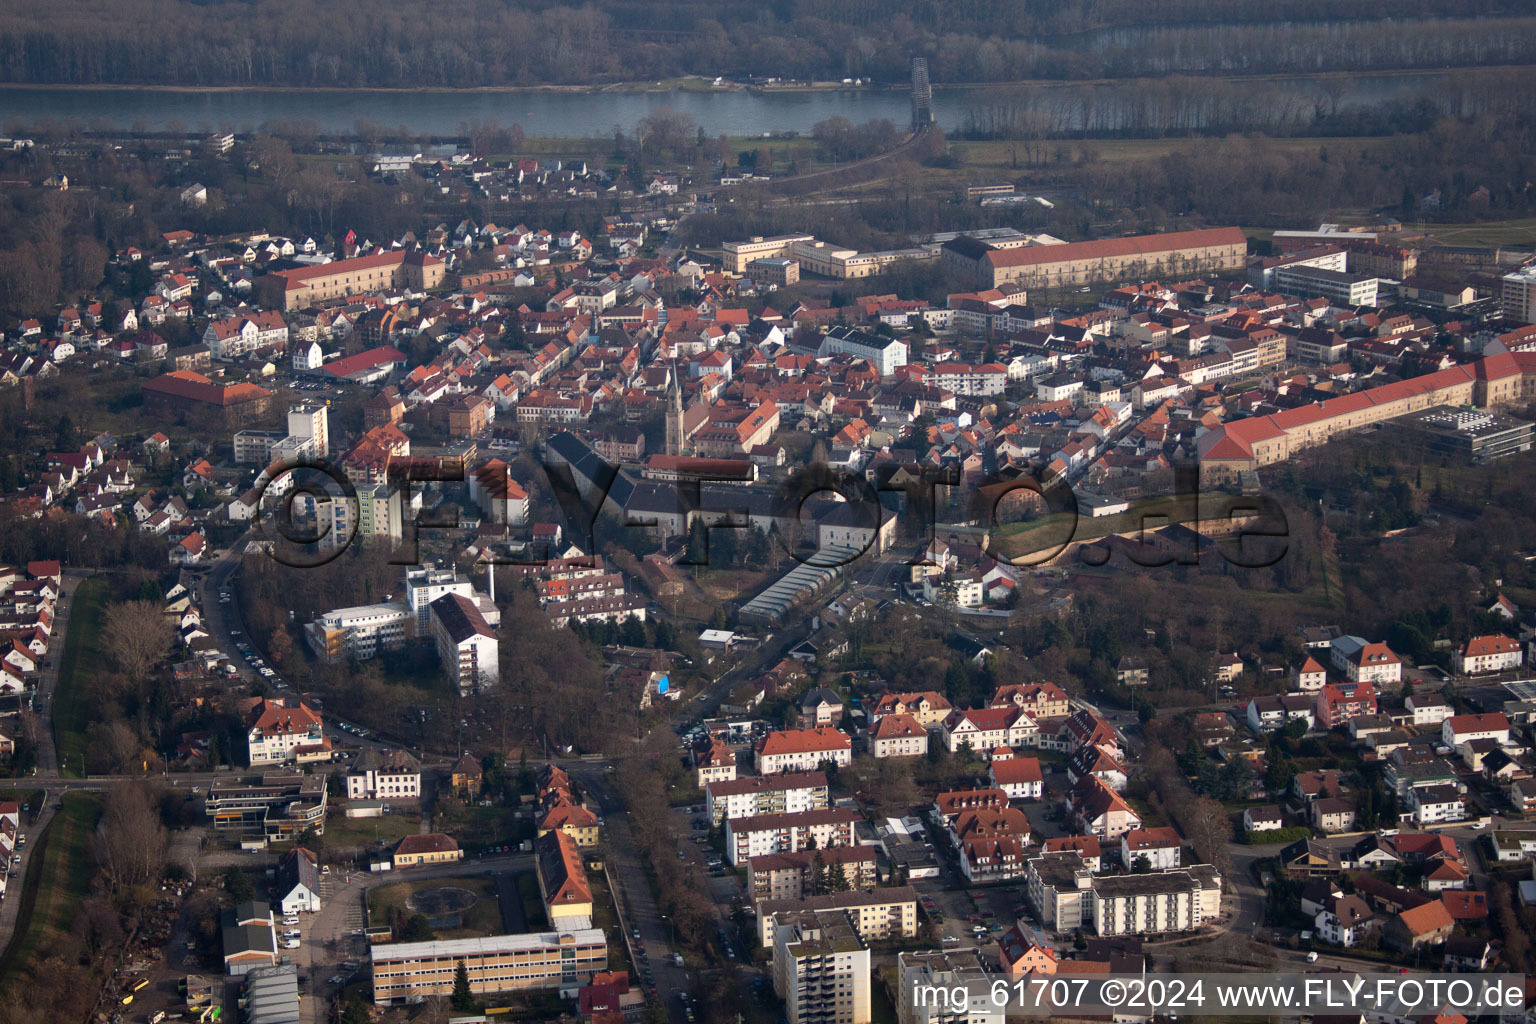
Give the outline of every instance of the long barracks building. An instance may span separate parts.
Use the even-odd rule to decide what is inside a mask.
[[[405,288],[424,291],[436,289],[443,284],[445,264],[443,259],[425,253],[397,250],[307,267],[272,271],[257,280],[257,288],[264,304],[286,310],[300,309],[318,303],[354,295],[364,295]]]
[[[1183,277],[1203,273],[1240,270],[1245,266],[1247,245],[1241,228],[1229,227],[1046,245],[1002,247],[964,235],[942,246],[943,263],[973,275],[977,286],[985,289],[1013,285],[1034,289],[1084,285],[1128,279],[1152,279],[1165,276]]]
[[[1499,407],[1536,396],[1536,352],[1500,353],[1472,363],[1276,413],[1228,422],[1200,436],[1197,442],[1202,481],[1219,485],[1233,482],[1240,473],[1286,460],[1302,449],[1322,444],[1340,434],[1437,406]]]

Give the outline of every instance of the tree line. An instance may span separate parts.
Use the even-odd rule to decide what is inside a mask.
[[[145,8],[88,0],[64,0],[40,10],[17,10],[0,17],[0,80],[31,83],[162,84],[188,86],[466,87],[642,81],[688,74],[834,80],[850,76],[904,84],[910,55],[926,55],[935,82],[993,82],[1038,78],[1085,79],[1173,73],[1237,74],[1524,63],[1536,55],[1536,33],[1521,6],[1509,0],[1457,6],[1446,0],[1426,0],[1387,12],[1355,12],[1345,20],[1319,0],[1134,4],[1126,0],[1079,0],[1053,5],[975,0],[855,0],[839,3],[674,0],[641,8],[615,0],[553,0],[505,6],[476,0],[444,0],[427,20],[402,0],[371,3],[261,0],[245,3],[158,0]]]

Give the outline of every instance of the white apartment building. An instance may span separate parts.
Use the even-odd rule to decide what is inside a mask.
[[[1411,788],[1406,795],[1406,804],[1413,813],[1415,823],[1422,826],[1463,820],[1467,816],[1461,793],[1452,784]]]
[[[872,756],[876,758],[925,756],[928,752],[929,736],[927,730],[911,714],[889,714],[880,718],[869,731],[869,747]]]
[[[352,769],[346,775],[347,795],[350,800],[370,799],[383,801],[404,800],[419,800],[421,795],[421,775],[419,767],[410,757],[393,752],[386,752],[381,755],[370,756],[367,762]]]
[[[832,847],[855,845],[855,825],[860,819],[858,812],[849,808],[832,808],[789,814],[774,814],[726,820],[726,856],[732,865],[739,865],[752,858],[769,854],[792,853],[811,848],[824,849]]]
[[[249,762],[251,766],[278,764],[294,759],[296,748],[307,746],[319,747],[325,743],[321,717],[301,701],[290,707],[280,700],[265,699],[254,707],[247,717],[247,735]]]
[[[444,672],[458,687],[461,697],[494,687],[499,679],[499,642],[495,630],[489,625],[473,598],[456,593],[448,593],[430,604],[430,628]]]
[[[333,662],[347,658],[366,660],[386,651],[397,649],[405,644],[410,634],[411,613],[398,602],[333,609],[305,626],[306,639],[312,650],[324,661]]]
[[[1445,719],[1441,724],[1441,738],[1444,745],[1454,748],[1464,743],[1485,739],[1493,739],[1502,745],[1510,743],[1510,723],[1508,717],[1502,713],[1454,715]]]
[[[1123,834],[1120,839],[1121,864],[1134,868],[1138,860],[1144,860],[1152,871],[1165,871],[1178,869],[1181,865],[1182,843],[1177,833],[1170,828],[1133,829]]]
[[[1162,934],[1195,930],[1220,913],[1220,877],[1209,865],[1197,865],[1186,870],[1144,874],[1094,877],[1088,889],[1084,917],[1099,936]]]
[[[1035,720],[1028,712],[1014,706],[954,710],[942,721],[940,735],[947,749],[954,753],[966,747],[975,752],[987,753],[999,746],[1018,747],[1038,746],[1040,730]]]
[[[940,362],[933,367],[932,382],[938,386],[959,395],[981,397],[1003,394],[1007,382],[1008,368],[1001,363],[969,364],[954,362]]]
[[[717,825],[723,821],[774,814],[792,814],[825,809],[829,806],[828,781],[823,772],[808,772],[736,779],[708,783],[706,790],[706,806],[711,821]]]
[[[413,617],[413,635],[423,637],[431,636],[429,625],[430,607],[434,601],[447,594],[456,594],[466,597],[472,596],[473,590],[471,582],[459,576],[452,568],[444,569],[429,565],[419,568],[408,570],[405,575],[405,602]]]
[[[1523,648],[1519,641],[1503,635],[1484,635],[1470,638],[1453,656],[1453,669],[1461,675],[1471,675],[1500,672],[1520,667],[1524,660]]]
[[[1435,694],[1417,695],[1406,697],[1405,706],[1413,715],[1413,723],[1416,727],[1428,725],[1439,725],[1452,715],[1452,708],[1445,698]]]
[[[986,992],[990,976],[987,966],[989,962],[976,948],[942,951],[902,952],[898,954],[897,1024],[1004,1024],[1007,1010],[988,999],[941,1000],[927,997],[929,993],[968,986]],[[925,995],[920,1001],[916,997],[918,992]]]
[[[868,333],[853,327],[833,327],[824,337],[818,351],[819,358],[842,353],[869,360],[881,377],[890,377],[898,367],[908,364],[908,347],[905,342]]]
[[[845,913],[825,911],[780,915],[774,919],[773,974],[775,991],[784,1002],[787,1024],[868,1024],[872,1020],[870,990],[872,974],[869,951]]]
[[[1043,794],[1043,773],[1038,759],[1034,757],[1011,757],[991,760],[989,768],[989,777],[995,787],[1003,790],[1011,800],[1040,800]]]
[[[310,439],[311,443],[309,451],[315,456],[323,458],[330,453],[328,430],[328,402],[314,400],[294,404],[289,407],[287,415],[288,436]]]
[[[760,776],[785,772],[804,772],[818,770],[823,763],[830,762],[844,768],[851,763],[851,740],[846,734],[831,728],[815,728],[803,730],[780,730],[769,733],[754,748],[755,767]]]
[[[274,310],[240,316],[213,320],[207,326],[202,337],[213,359],[224,360],[234,359],[258,350],[286,346],[290,330],[279,312]]]
[[[1527,267],[1517,272],[1504,276],[1501,285],[1501,312],[1505,318],[1524,323],[1536,323],[1536,267]]]

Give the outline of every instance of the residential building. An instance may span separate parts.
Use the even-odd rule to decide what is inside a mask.
[[[1181,862],[1182,843],[1176,831],[1167,827],[1134,829],[1120,835],[1120,862],[1128,868],[1136,868],[1142,862],[1149,870],[1160,871],[1179,869]]]
[[[1417,727],[1440,725],[1451,716],[1453,709],[1445,698],[1437,694],[1412,694],[1405,699],[1405,708],[1413,714],[1412,724]]]
[[[392,862],[395,869],[459,862],[463,857],[463,852],[453,838],[441,833],[422,833],[404,836],[397,844],[393,853]]]
[[[1271,805],[1252,806],[1245,809],[1243,815],[1243,823],[1245,832],[1259,832],[1279,830],[1283,827],[1283,816],[1279,807]]]
[[[296,846],[280,859],[275,878],[275,889],[281,914],[288,915],[300,913],[318,913],[322,906],[319,868],[315,854],[303,847]]]
[[[1415,822],[1421,827],[1463,820],[1467,816],[1463,797],[1454,786],[1442,785],[1440,786],[1416,787],[1407,792],[1405,806],[1413,813]]]
[[[1091,776],[1081,781],[1075,789],[1072,796],[1073,817],[1083,832],[1114,841],[1127,832],[1143,827],[1141,819],[1120,794],[1100,779]]]
[[[748,860],[749,893],[754,904],[767,900],[799,900],[816,893],[819,887],[840,875],[844,887],[852,892],[872,889],[876,883],[877,863],[876,847],[871,846],[849,846],[756,856]]]
[[[878,758],[923,756],[928,753],[929,733],[913,715],[900,713],[882,715],[874,724],[869,733],[869,748],[872,756]]]
[[[882,694],[869,708],[869,723],[879,722],[880,718],[893,714],[911,714],[923,728],[930,729],[942,722],[952,709],[944,695],[926,688],[925,691],[908,694]]]
[[[590,928],[593,914],[593,898],[577,842],[563,832],[554,829],[535,839],[535,867],[541,895],[550,926],[560,931],[572,931]]]
[[[501,993],[552,990],[572,992],[608,968],[607,939],[600,929],[581,929],[564,933],[558,931],[409,943],[381,943],[370,946],[374,1004],[380,1006],[413,1004],[432,997],[445,998],[452,994],[458,967],[464,965],[472,993],[480,999]]]
[[[845,915],[856,933],[864,943],[914,937],[918,928],[917,908],[919,897],[917,891],[909,886],[872,889],[868,891],[833,892],[794,899],[770,900],[760,903],[757,908],[759,945],[768,946],[773,942],[773,918],[780,915],[832,912]]]
[[[401,751],[366,748],[359,761],[350,767],[346,774],[347,797],[352,800],[412,801],[421,799],[421,778],[420,765],[412,756]]]
[[[846,734],[832,728],[817,728],[802,730],[780,730],[769,733],[754,747],[754,759],[757,772],[762,775],[791,771],[798,772],[815,771],[828,762],[844,768],[851,762],[851,741]]]
[[[1501,279],[1500,306],[1503,317],[1508,320],[1521,323],[1536,323],[1536,267],[1526,267],[1518,271],[1507,275]]]
[[[1094,877],[1088,887],[1084,917],[1086,923],[1100,936],[1163,934],[1195,930],[1219,916],[1221,881],[1215,870],[1208,865],[1195,865],[1188,869],[1153,873]]]
[[[1034,757],[992,758],[989,767],[989,778],[993,785],[1002,790],[1013,800],[1040,800],[1043,794],[1043,776],[1038,759]]]
[[[1315,915],[1314,926],[1321,940],[1329,944],[1347,948],[1355,946],[1366,933],[1374,928],[1376,916],[1365,900],[1358,895],[1351,894],[1329,897],[1320,911]]]
[[[1025,870],[1025,893],[1039,916],[1042,926],[1050,931],[1069,934],[1081,928],[1084,922],[1085,891],[1091,883],[1092,873],[1076,851],[1047,852],[1028,861]]]
[[[990,991],[988,984],[991,977],[981,953],[975,949],[957,949],[944,951],[902,952],[897,955],[897,1024],[1004,1024],[1007,1010],[988,999],[943,1000],[925,998],[919,1001],[916,994],[973,988],[979,991]]]
[[[278,764],[294,760],[301,748],[326,746],[321,717],[301,701],[291,707],[282,699],[265,698],[258,700],[247,715],[248,763],[253,767]]]
[[[461,696],[482,692],[495,686],[499,679],[499,642],[496,633],[486,621],[475,601],[456,593],[449,593],[431,603],[431,632],[444,672],[457,687]]]
[[[743,778],[709,783],[706,787],[706,809],[711,822],[717,825],[726,820],[755,817],[772,814],[792,814],[825,809],[829,806],[827,776],[822,771]]]
[[[1369,682],[1346,682],[1326,685],[1317,693],[1315,715],[1317,724],[1326,729],[1345,724],[1355,717],[1378,714],[1378,706],[1373,685]]]
[[[772,966],[775,991],[783,1002],[786,1024],[868,1024],[872,1020],[870,991],[872,973],[868,948],[844,912],[805,912],[780,915],[769,922],[774,931]]]
[[[1356,809],[1353,802],[1341,797],[1324,797],[1311,802],[1309,810],[1313,826],[1323,832],[1338,832],[1349,831],[1354,827],[1356,816]]]
[[[857,811],[850,808],[833,808],[788,814],[774,814],[726,820],[726,857],[732,865],[739,865],[752,857],[776,853],[791,853],[805,849],[853,845],[855,841],[855,825],[861,818]]]
[[[696,784],[701,789],[706,789],[712,783],[737,779],[737,766],[736,755],[724,741],[714,736],[708,736],[705,746],[694,749],[694,765],[696,772]]]
[[[1523,648],[1519,641],[1507,636],[1494,634],[1471,637],[1461,648],[1454,652],[1452,664],[1455,671],[1463,675],[1474,675],[1501,672],[1520,667],[1524,659]]]

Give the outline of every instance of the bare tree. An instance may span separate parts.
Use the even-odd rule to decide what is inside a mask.
[[[104,812],[94,840],[95,857],[115,891],[144,884],[156,878],[164,868],[169,837],[146,787],[139,783],[114,787],[106,798]]]
[[[174,627],[164,615],[158,602],[147,600],[115,603],[108,608],[102,636],[111,658],[134,685],[141,683],[169,652],[176,638]]]

